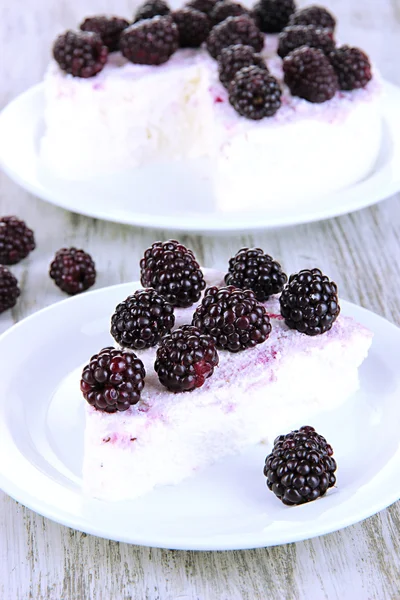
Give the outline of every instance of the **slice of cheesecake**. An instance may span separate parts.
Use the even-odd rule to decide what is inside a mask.
[[[100,412],[87,404],[83,474],[85,493],[105,500],[120,500],[138,497],[161,485],[176,484],[223,457],[237,453],[247,446],[263,442],[272,442],[275,436],[289,428],[312,422],[312,418],[320,412],[334,409],[344,403],[358,388],[358,368],[366,357],[372,340],[372,333],[351,318],[340,315],[330,331],[320,336],[310,337],[288,328],[279,313],[279,301],[274,298],[265,303],[271,319],[272,333],[265,343],[236,354],[219,350],[220,364],[203,386],[189,393],[172,393],[161,385],[154,370],[156,349],[150,349],[137,353],[146,367],[146,384],[139,403],[125,412],[111,414]],[[187,309],[175,309],[177,327],[190,322],[195,307]]]

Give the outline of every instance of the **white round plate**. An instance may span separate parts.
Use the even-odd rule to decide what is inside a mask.
[[[383,107],[384,123],[381,151],[373,172],[361,182],[328,196],[293,202],[289,206],[253,212],[243,211],[222,212],[213,205],[212,192],[201,174],[201,162],[194,167],[199,170],[199,176],[195,186],[190,172],[183,163],[173,163],[143,168],[110,176],[104,176],[77,182],[73,182],[50,176],[45,170],[39,158],[39,141],[44,129],[43,115],[44,105],[44,95],[43,84],[36,85],[9,104],[0,114],[0,163],[11,178],[31,193],[54,204],[71,211],[93,217],[116,222],[183,231],[214,232],[252,230],[291,225],[329,218],[360,209],[389,197],[400,189],[400,115],[398,108],[400,101],[400,88],[385,82]]]
[[[400,351],[400,330],[379,316],[347,302],[342,302],[343,313],[354,317],[375,332],[372,349],[360,372],[361,390],[339,410],[321,415],[310,423],[332,443],[338,464],[338,484],[323,499],[299,507],[287,508],[267,489],[263,472],[264,459],[270,448],[262,445],[250,448],[243,454],[225,459],[179,485],[162,487],[134,501],[106,502],[84,497],[81,488],[81,472],[84,424],[84,401],[78,389],[80,365],[101,348],[110,344],[109,321],[116,304],[137,288],[139,284],[123,284],[84,294],[50,306],[15,325],[0,337],[0,438],[0,488],[20,502],[43,515],[78,530],[111,539],[137,544],[176,549],[211,550],[246,549],[298,541],[334,531],[359,521],[381,510],[400,498],[399,399],[400,377],[398,358]],[[76,386],[70,386],[71,375],[75,370]],[[305,414],[303,423],[293,423],[294,428],[308,423]]]

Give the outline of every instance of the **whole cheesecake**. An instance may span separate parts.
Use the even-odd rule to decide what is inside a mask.
[[[262,48],[257,47],[257,61],[263,61],[263,70],[269,73],[268,86],[272,80],[279,91],[274,108],[264,115],[238,110],[237,93],[234,87],[237,76],[230,82],[221,83],[221,55],[215,56],[212,34],[228,22],[250,19],[247,15],[229,18],[212,29],[207,40],[197,48],[178,48],[161,64],[139,64],[129,45],[144,21],[140,21],[121,32],[122,52],[109,52],[100,70],[88,77],[65,72],[65,65],[52,60],[45,77],[45,133],[41,141],[41,158],[47,170],[66,179],[82,179],[133,170],[145,166],[154,166],[157,177],[157,167],[173,161],[181,164],[186,173],[192,173],[195,186],[201,164],[201,176],[211,183],[216,203],[224,211],[278,206],[296,199],[325,195],[361,180],[372,170],[379,152],[381,137],[380,87],[379,79],[369,66],[368,77],[351,85],[338,75],[333,92],[321,97],[313,97],[291,82],[289,61],[298,48],[281,59],[282,36],[289,35],[308,41],[309,32],[292,33],[285,28],[279,35],[260,32]],[[321,50],[302,44],[301,51],[310,53],[324,61],[328,60]],[[172,20],[172,16],[155,16],[149,21]],[[347,54],[343,62],[346,74],[349,67]],[[338,64],[331,52],[332,65]]]

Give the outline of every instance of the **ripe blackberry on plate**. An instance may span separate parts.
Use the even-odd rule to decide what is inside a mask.
[[[277,33],[283,30],[283,28],[287,26],[290,17],[296,9],[296,6],[294,0],[259,0],[253,7],[252,15],[261,31],[268,33]]]
[[[314,5],[297,11],[292,14],[289,20],[289,25],[313,25],[319,28],[334,30],[336,26],[336,19],[325,7]]]
[[[157,16],[150,19],[146,19],[138,22],[132,25],[123,31],[120,38],[120,48],[123,55],[129,60],[134,63],[152,65],[159,65],[167,62],[172,55],[179,47],[179,33],[176,25],[170,16]]]
[[[218,64],[219,78],[223,85],[228,88],[230,83],[233,79],[238,71],[245,67],[254,65],[266,71],[268,71],[267,65],[261,55],[255,52],[254,47],[240,44],[235,45],[226,47],[221,52],[218,58]]]
[[[79,249],[73,248],[63,248],[57,251],[55,256],[50,266],[50,276],[55,282],[60,289],[68,294],[73,295],[84,291],[91,287],[95,282],[96,276],[95,264],[89,254]]]
[[[212,56],[217,60],[223,48],[236,44],[251,45],[257,53],[262,50],[264,43],[264,37],[252,18],[248,15],[242,15],[235,17],[229,17],[211,29],[207,42],[207,49]]]
[[[254,293],[257,300],[261,302],[265,301],[272,295],[281,292],[287,280],[287,276],[282,270],[282,266],[269,255],[259,248],[242,248],[229,261],[229,270],[225,277],[225,283],[241,289],[251,289]]]
[[[287,27],[279,34],[278,49],[278,54],[282,59],[295,49],[301,46],[305,45],[309,47],[320,48],[327,56],[335,49],[335,43],[332,31],[325,29],[319,29],[312,25],[297,25]]]
[[[315,268],[311,270],[306,269],[290,276],[289,280],[280,297],[281,314],[285,318],[285,322],[290,328],[312,336],[324,333],[331,329],[333,324],[339,315],[340,309],[337,291],[337,285],[322,273],[320,269]]]
[[[281,105],[281,90],[277,80],[264,69],[256,66],[249,66],[241,69],[235,76],[229,86],[229,101],[236,111],[241,115],[249,119],[256,120],[272,116],[277,112]]]
[[[174,11],[171,15],[178,29],[179,35],[179,43],[180,47],[189,47],[198,48],[207,38],[211,28],[210,20],[206,14],[197,10],[188,8],[185,8]]]
[[[14,275],[4,266],[0,265],[0,314],[6,310],[11,308],[15,305],[20,294],[20,290],[18,284],[18,282]]]
[[[336,462],[333,456],[333,450],[324,437],[318,434],[312,426],[305,426],[286,435],[280,435],[275,439],[272,451],[265,460],[264,473],[267,479],[267,486],[284,504],[289,506],[300,505],[314,500],[325,495],[328,489],[334,486],[336,482],[335,472],[337,468]]]
[[[202,12],[209,17],[214,7],[220,0],[190,0],[183,6],[186,8],[191,8]]]
[[[92,32],[99,34],[104,44],[108,47],[109,52],[117,51],[119,48],[119,39],[123,30],[128,27],[130,23],[125,19],[114,16],[98,15],[97,16],[87,17],[80,25],[80,30]]]
[[[289,53],[283,60],[284,81],[291,91],[292,95],[300,97],[313,103],[322,103],[331,99],[339,89],[338,79],[334,69],[322,50],[306,46],[302,46]]]
[[[332,64],[338,77],[340,89],[348,91],[365,87],[372,78],[372,72],[369,58],[363,51],[358,48],[350,47],[345,45],[332,51],[329,57]]]
[[[134,16],[134,22],[136,22],[147,19],[150,19],[156,16],[164,16],[170,14],[170,9],[167,3],[163,0],[148,0],[139,6]]]
[[[102,70],[107,60],[108,54],[108,49],[99,34],[91,32],[83,31],[76,32],[69,30],[57,37],[53,47],[53,57],[63,71],[77,77],[86,78],[93,77]]]
[[[227,18],[233,16],[231,17],[239,16],[243,14],[247,14],[250,12],[246,8],[239,3],[228,0],[224,0],[217,2],[210,14],[210,17],[213,27]]]
[[[212,375],[219,361],[214,341],[209,335],[202,334],[198,328],[188,325],[184,325],[163,338],[157,352],[154,368],[162,385],[174,392],[191,391],[203,385],[206,379]]]
[[[170,303],[175,306],[186,307],[190,306],[199,300],[202,292],[206,286],[203,274],[197,261],[192,251],[176,240],[169,240],[165,242],[155,242],[145,252],[144,256],[140,262],[141,276],[141,283],[145,288],[150,287],[154,288],[158,294],[164,297]]]
[[[0,218],[0,264],[8,265],[12,265],[17,263],[26,257],[36,246],[33,231],[21,220],[14,216],[5,216]]]
[[[270,320],[264,306],[256,300],[254,293],[250,290],[241,290],[232,286],[218,288],[212,287],[207,289],[201,303],[197,308],[193,316],[192,324],[206,334],[212,336],[216,343],[217,348],[221,348],[232,352],[236,352],[250,348],[265,341],[269,337],[271,330]]]
[[[141,349],[155,346],[160,340],[162,336],[168,333],[174,325],[175,321],[173,306],[169,303],[153,289],[137,290],[133,295],[129,296],[126,300],[118,304],[111,319],[111,334],[116,341],[123,347],[134,349]]]
[[[145,370],[142,362],[133,352],[107,347],[91,358],[89,364],[84,367],[81,378],[80,388],[87,402],[99,410],[109,413],[126,410],[138,402],[145,383]]]

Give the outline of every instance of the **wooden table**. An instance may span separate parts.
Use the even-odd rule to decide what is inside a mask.
[[[203,553],[150,549],[111,542],[73,531],[39,516],[0,493],[0,600],[54,600],[119,599],[184,600],[351,599],[400,599],[400,503],[363,522],[336,533],[309,541],[280,547],[250,551]],[[179,235],[179,239],[192,248],[203,264],[222,268],[232,254],[242,245],[258,245],[280,259],[289,272],[308,266],[319,266],[339,283],[341,295],[400,324],[400,204],[398,196],[371,208],[333,220],[263,233],[217,237]],[[144,250],[155,240],[178,236],[172,231],[147,230],[97,221],[58,209],[29,195],[2,174],[0,178],[0,215],[15,214],[23,218],[36,231],[37,249],[29,258],[13,269],[20,281],[23,293],[15,309],[0,316],[0,331],[33,312],[64,297],[47,275],[49,263],[55,251],[63,246],[82,246],[94,256],[98,269],[97,287],[138,279],[138,262]],[[21,0],[13,3],[5,2],[0,6],[1,74],[0,107],[41,78],[49,56],[52,41],[57,33],[78,23],[84,15],[107,11],[126,16],[132,14],[132,2],[121,0],[85,0],[78,3],[65,0]],[[400,0],[331,0],[324,3],[339,17],[341,39],[360,45],[370,52],[385,78],[400,84],[399,52],[400,48]]]

